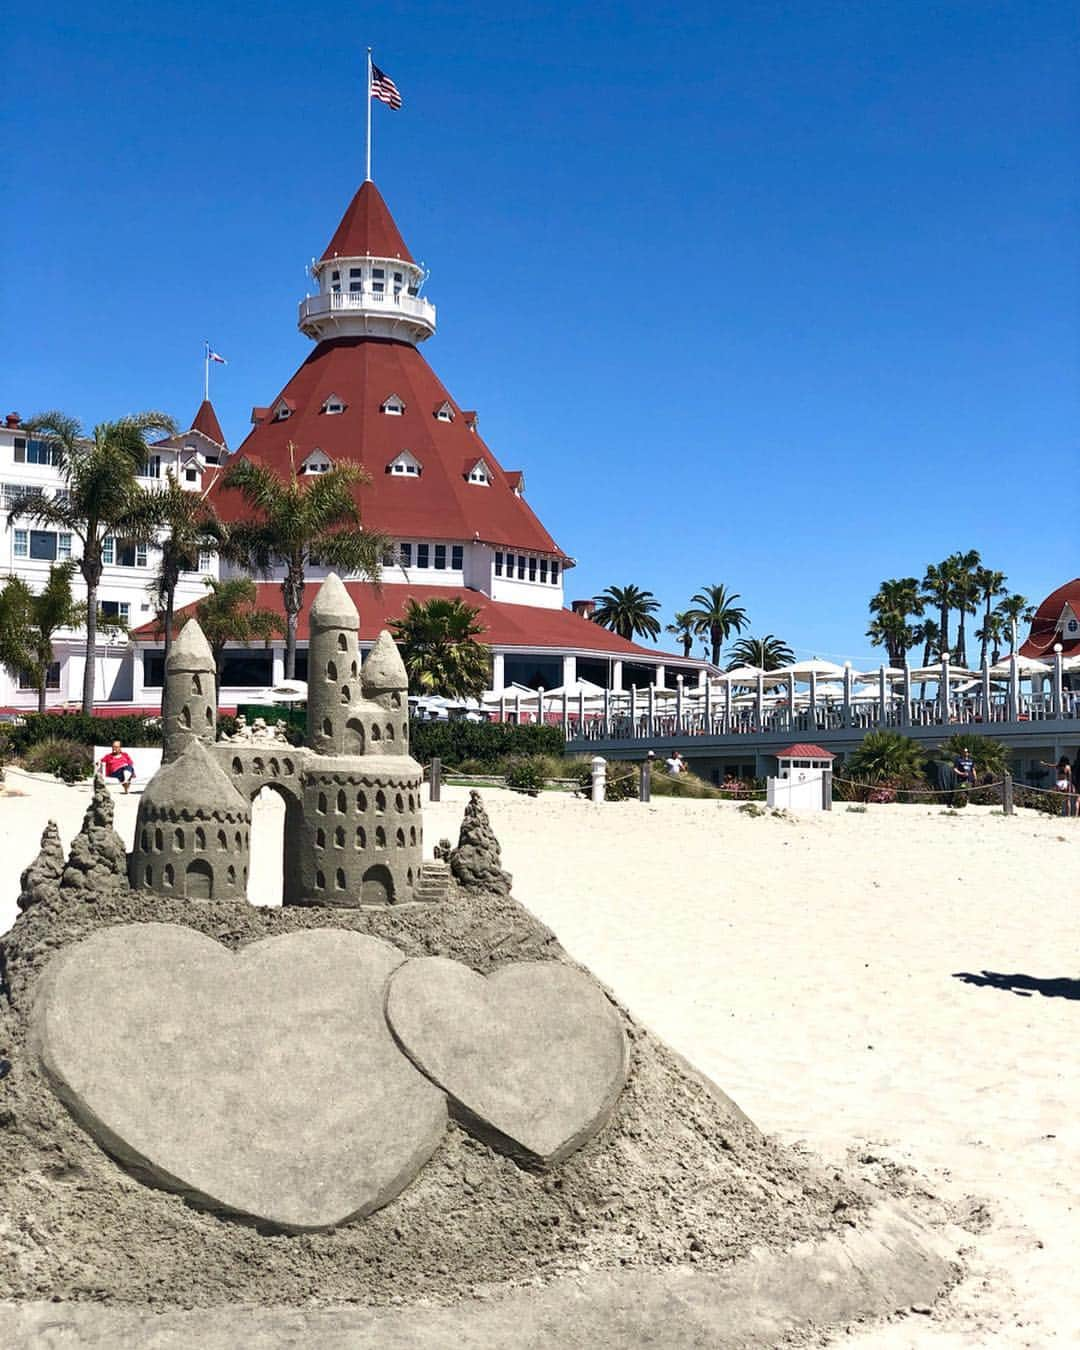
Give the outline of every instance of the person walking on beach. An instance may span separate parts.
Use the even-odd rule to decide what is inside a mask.
[[[954,760],[953,767],[955,773],[961,787],[970,789],[975,786],[975,766],[970,750],[966,747],[960,747]]]
[[[134,764],[129,754],[122,749],[121,742],[117,740],[112,743],[111,750],[104,755],[100,763],[107,777],[115,779],[122,783],[124,794],[129,792],[131,780],[135,777]]]

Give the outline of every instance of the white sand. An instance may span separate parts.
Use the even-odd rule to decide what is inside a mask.
[[[894,1350],[904,1347],[1039,1347],[1079,1343],[1075,1270],[1080,1249],[1080,1085],[1074,1068],[1080,1019],[1076,885],[1080,823],[1023,813],[1009,820],[980,808],[945,816],[939,809],[886,806],[797,819],[747,818],[727,803],[662,801],[595,806],[549,793],[537,800],[487,791],[486,801],[519,897],[650,1026],[717,1081],[765,1129],[838,1161],[850,1146],[914,1168],[948,1199],[984,1198],[994,1219],[987,1231],[971,1238],[969,1277],[932,1317],[917,1315],[841,1338],[844,1346]],[[81,819],[87,792],[9,775],[27,797],[0,797],[0,932],[13,919],[19,869],[31,858],[46,817],[56,817],[66,844]],[[260,802],[255,826],[254,890],[279,896],[280,812]],[[973,986],[953,976],[983,970],[1046,979],[1072,978],[1072,998]],[[424,816],[427,852],[441,835],[455,838],[466,791],[452,788]],[[118,826],[130,843],[137,797],[119,801]]]

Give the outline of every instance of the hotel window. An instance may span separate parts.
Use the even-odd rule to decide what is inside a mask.
[[[102,542],[102,561],[105,565],[125,567],[147,567],[147,545],[125,540],[118,541],[112,537],[106,537]]]
[[[340,270],[334,270],[331,274],[331,282],[340,282]]]
[[[419,290],[418,286],[414,284],[408,287],[408,294],[410,297],[414,297],[418,296]]]
[[[541,583],[546,583],[548,579],[548,564],[546,559],[541,559],[539,565],[540,578]]]
[[[534,556],[530,556],[528,562],[528,578],[530,582],[535,582],[537,574],[537,560]]]
[[[496,576],[503,576],[503,553],[499,551],[495,552],[494,571]]]
[[[185,468],[185,480],[189,483],[196,483],[198,479],[198,470],[194,468]]]
[[[417,545],[417,568],[429,568],[429,545],[425,543],[421,543]]]
[[[18,463],[53,466],[60,462],[60,454],[59,449],[40,439],[21,437],[16,436],[14,440],[14,460]]]
[[[72,534],[65,532],[60,532],[57,536],[57,559],[62,561],[70,559],[72,555]]]
[[[56,691],[60,690],[60,661],[54,661],[49,665],[46,676],[46,689]],[[26,671],[19,671],[19,689],[23,691],[36,690],[37,685]]]
[[[518,555],[517,560],[517,575],[518,579],[525,579],[526,570],[526,559],[524,555]]]
[[[436,570],[445,570],[446,566],[446,548],[445,544],[435,544],[434,549],[434,566]]]
[[[160,479],[161,474],[161,458],[159,454],[151,457],[140,471],[139,476],[146,478]]]
[[[349,288],[350,293],[359,293],[363,290],[362,281],[362,269],[358,268],[351,268],[349,274],[350,277]]]
[[[412,543],[402,543],[399,548],[400,566],[407,568],[412,566]]]
[[[130,609],[130,603],[105,600],[99,603],[99,614],[104,619],[118,621],[126,625],[129,621]]]
[[[338,396],[331,394],[324,402],[321,411],[328,415],[337,415],[343,413],[345,409],[345,404]]]
[[[550,578],[552,583],[557,583],[559,576],[559,563],[555,561],[552,561],[550,571]]]
[[[30,498],[44,496],[43,489],[35,486],[20,484],[4,483],[2,489],[2,498],[0,502],[4,509],[10,509]]]
[[[385,288],[384,284],[385,272],[383,268],[372,268],[372,275],[373,279],[372,286],[373,293],[382,293]]]
[[[29,557],[35,560],[54,561],[57,557],[57,535],[51,531],[35,530],[31,529],[29,533]],[[68,538],[69,546],[68,554],[70,557],[70,534]]]
[[[214,564],[214,551],[203,549],[199,551],[198,560],[198,569],[199,573],[212,572]]]
[[[381,411],[387,415],[398,416],[402,415],[405,410],[405,405],[402,399],[395,394],[390,394],[381,406]]]
[[[13,535],[13,556],[17,558],[25,558],[29,556],[29,531],[26,529],[15,529]]]
[[[459,571],[463,569],[463,545],[453,545],[451,551],[451,566],[452,570]]]
[[[399,272],[393,272],[393,293],[396,299],[401,294],[403,287],[403,275]]]

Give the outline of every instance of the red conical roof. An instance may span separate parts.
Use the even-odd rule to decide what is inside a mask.
[[[197,431],[224,448],[226,443],[219,421],[210,401],[206,399],[201,404],[192,423],[190,430]]]
[[[380,193],[372,181],[365,181],[354,196],[323,255],[322,260],[338,257],[356,257],[368,255],[414,261]]]

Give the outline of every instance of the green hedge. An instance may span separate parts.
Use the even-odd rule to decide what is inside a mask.
[[[27,714],[23,724],[5,728],[5,736],[12,752],[17,755],[23,754],[32,746],[44,740],[60,739],[89,746],[110,744],[114,740],[120,740],[125,748],[161,745],[162,738],[160,724],[156,719],[152,721],[141,715],[123,715],[114,717],[59,713]]]
[[[481,771],[497,771],[500,761],[509,756],[553,755],[562,757],[566,743],[559,727],[538,724],[474,723],[463,721],[442,722],[411,720],[410,725],[410,749],[413,756],[424,765],[437,757],[450,768],[459,766],[465,761],[474,761]]]

